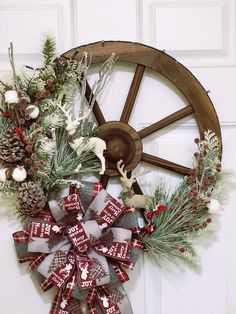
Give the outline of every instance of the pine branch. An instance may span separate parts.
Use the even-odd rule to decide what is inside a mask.
[[[154,232],[144,239],[144,246],[154,259],[159,259],[164,258],[175,262],[177,258],[194,264],[197,260],[197,254],[193,245],[193,238],[208,230],[212,230],[211,226],[212,218],[209,217],[207,205],[210,201],[215,188],[223,184],[220,161],[219,162],[220,147],[220,143],[215,134],[211,131],[206,131],[203,141],[195,140],[198,146],[199,152],[194,154],[194,166],[189,175],[182,180],[172,193],[162,183],[158,186],[149,204],[149,216],[146,212],[148,223],[154,227]],[[157,213],[154,212],[157,204],[164,204],[167,209]]]
[[[46,36],[43,43],[42,51],[44,67],[46,67],[50,65],[53,61],[56,55],[56,43],[55,38],[50,36],[51,35],[46,35]]]

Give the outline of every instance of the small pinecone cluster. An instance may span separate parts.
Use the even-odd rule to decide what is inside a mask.
[[[0,136],[0,159],[4,160],[5,162],[12,163],[23,160],[25,156],[25,146],[23,142],[19,140],[16,133],[14,129],[8,129],[4,134]]]
[[[29,182],[24,182],[20,185],[18,193],[18,200],[20,207],[20,211],[22,215],[27,216],[33,216],[43,209],[46,203],[46,197],[41,187],[36,183],[32,181],[27,181]]]

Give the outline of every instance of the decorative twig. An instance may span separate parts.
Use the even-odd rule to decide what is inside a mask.
[[[13,44],[11,41],[10,46],[8,49],[9,60],[12,68],[13,76],[16,89],[18,88],[19,82],[18,76],[17,76],[15,67],[14,58]]]
[[[6,85],[3,81],[0,80],[0,82],[3,86],[7,87],[7,83]]]

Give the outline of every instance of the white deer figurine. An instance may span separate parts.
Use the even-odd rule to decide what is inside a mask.
[[[103,155],[104,151],[105,149],[106,151],[106,142],[101,139],[97,137],[93,137],[89,138],[86,142],[84,137],[80,137],[70,141],[69,144],[73,150],[77,153],[78,157],[83,151],[89,150],[93,151],[96,156],[97,156],[101,163],[101,170],[98,174],[103,175],[105,171],[105,159]],[[80,122],[88,117],[91,112],[91,111],[90,107],[83,116],[72,119],[72,115],[70,111],[71,110],[66,110],[64,106],[60,106],[60,108],[65,115],[67,119],[66,122],[66,129],[68,133],[68,135],[73,136]]]
[[[117,168],[119,172],[121,175],[120,179],[122,183],[123,189],[122,193],[123,195],[122,199],[124,204],[131,207],[138,208],[145,208],[147,204],[148,200],[148,195],[141,195],[135,194],[132,188],[133,183],[137,182],[136,181],[135,177],[132,172],[130,178],[127,177],[127,170],[124,170],[125,165],[123,164],[123,160],[121,160],[117,162]],[[141,175],[148,172],[146,171],[143,173],[139,175]]]

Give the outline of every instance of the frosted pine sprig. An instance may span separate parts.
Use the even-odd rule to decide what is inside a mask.
[[[152,197],[145,214],[148,224],[144,229],[145,233],[145,237],[143,241],[144,246],[154,259],[159,260],[163,258],[176,262],[178,259],[183,260],[188,263],[195,263],[197,259],[197,253],[193,244],[193,239],[197,236],[207,231],[211,231],[214,225],[212,222],[214,218],[208,211],[208,205],[213,197],[215,189],[220,189],[225,181],[221,170],[220,155],[220,142],[214,132],[209,130],[204,133],[204,140],[195,139],[198,149],[194,154],[194,158],[193,167],[190,171],[189,175],[183,178],[172,193],[169,193],[168,189],[163,183],[157,188],[153,197]],[[157,210],[161,204],[164,210]]]

